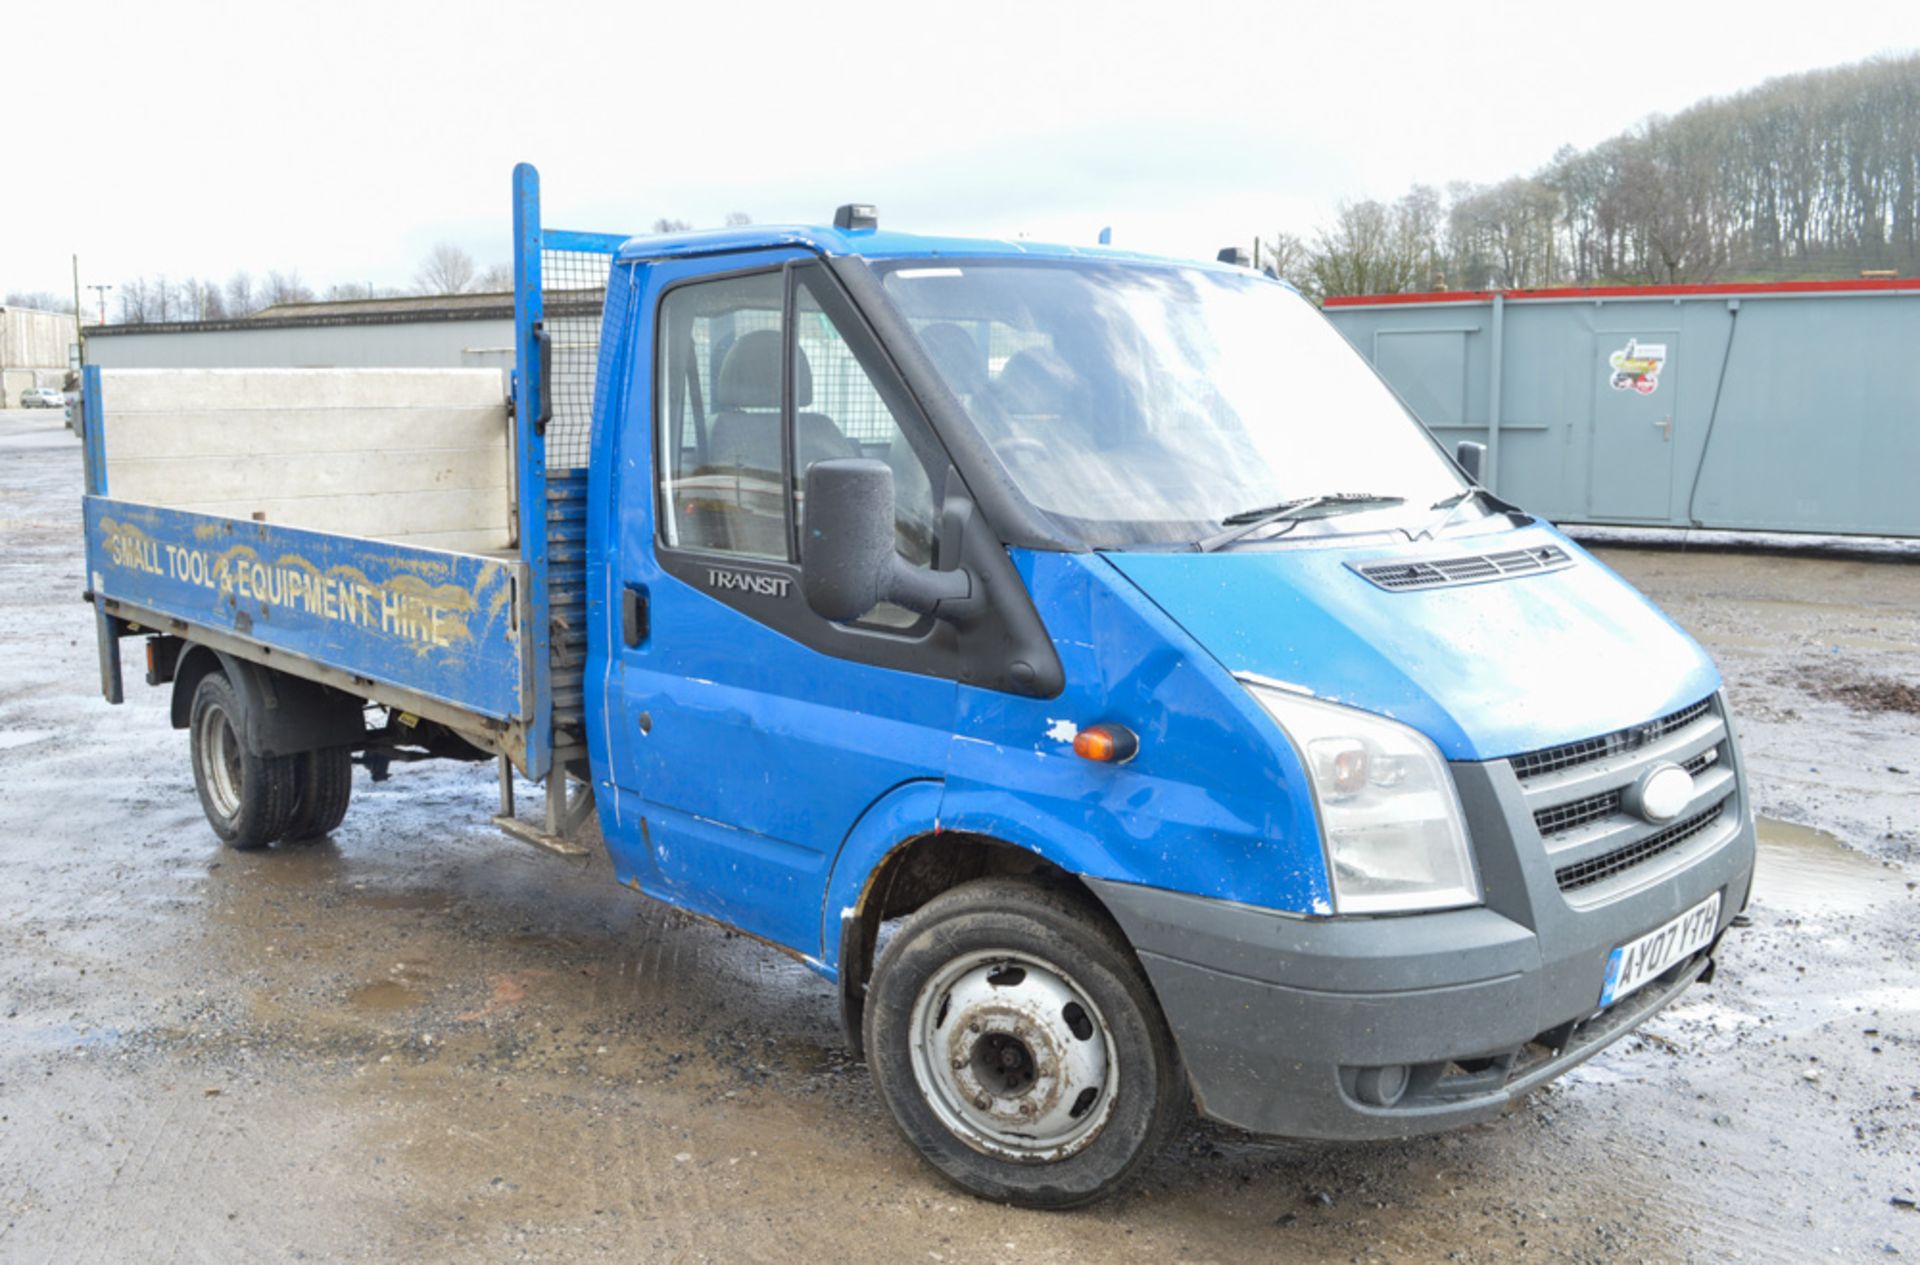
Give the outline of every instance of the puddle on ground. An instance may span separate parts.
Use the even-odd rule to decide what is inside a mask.
[[[1801,915],[1821,915],[1857,913],[1912,895],[1903,872],[1851,849],[1826,832],[1793,823],[1763,817],[1758,819],[1759,846],[1754,888],[1754,900],[1766,907]]]
[[[29,745],[49,739],[55,736],[56,731],[44,729],[8,729],[0,731],[0,750]]]
[[[396,1011],[422,1004],[426,999],[422,993],[398,981],[390,980],[368,984],[355,989],[347,995],[349,1004],[360,1009],[378,1011]]]
[[[331,839],[299,844],[278,843],[269,849],[240,853],[224,850],[214,859],[218,865],[235,867],[233,871],[249,886],[298,889],[315,887],[335,882],[346,873],[348,866],[338,846]]]

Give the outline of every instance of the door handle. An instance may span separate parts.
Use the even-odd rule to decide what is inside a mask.
[[[1663,433],[1663,440],[1671,442],[1672,426],[1671,416],[1667,415],[1651,424],[1662,429]]]
[[[636,649],[647,640],[650,634],[650,604],[646,588],[640,585],[628,584],[622,589],[622,632],[625,646]]]

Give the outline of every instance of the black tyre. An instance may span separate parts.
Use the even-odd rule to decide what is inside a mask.
[[[312,842],[327,836],[340,825],[348,809],[352,791],[352,769],[351,752],[347,747],[319,749],[293,757],[295,790],[294,803],[283,837],[289,843]]]
[[[292,759],[260,755],[246,745],[235,688],[223,674],[215,671],[201,680],[193,698],[189,727],[195,782],[206,815],[216,834],[229,846],[242,850],[262,848],[281,836],[287,826],[295,795]]]
[[[1095,1202],[1122,1188],[1160,1151],[1187,1111],[1184,1077],[1162,1014],[1128,945],[1103,914],[1078,895],[1025,878],[989,878],[965,884],[932,900],[909,918],[876,962],[865,1006],[864,1043],[876,1084],[908,1142],[943,1176],[975,1196],[1029,1207],[1063,1209]]]

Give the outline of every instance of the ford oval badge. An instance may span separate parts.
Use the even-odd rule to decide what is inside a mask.
[[[1671,821],[1685,809],[1695,794],[1694,778],[1686,769],[1671,763],[1662,763],[1648,770],[1631,789],[1630,806],[1649,823],[1659,824]]]

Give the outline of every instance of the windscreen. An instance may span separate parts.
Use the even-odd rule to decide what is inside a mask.
[[[1198,268],[1107,263],[965,260],[933,266],[901,264],[886,271],[884,283],[936,366],[1023,495],[1090,547],[1170,545],[1203,539],[1230,521],[1264,508],[1323,496],[1401,498],[1399,506],[1315,520],[1307,534],[1374,529],[1428,517],[1429,507],[1466,487],[1458,473],[1362,359],[1310,304],[1286,287],[1255,276]]]

